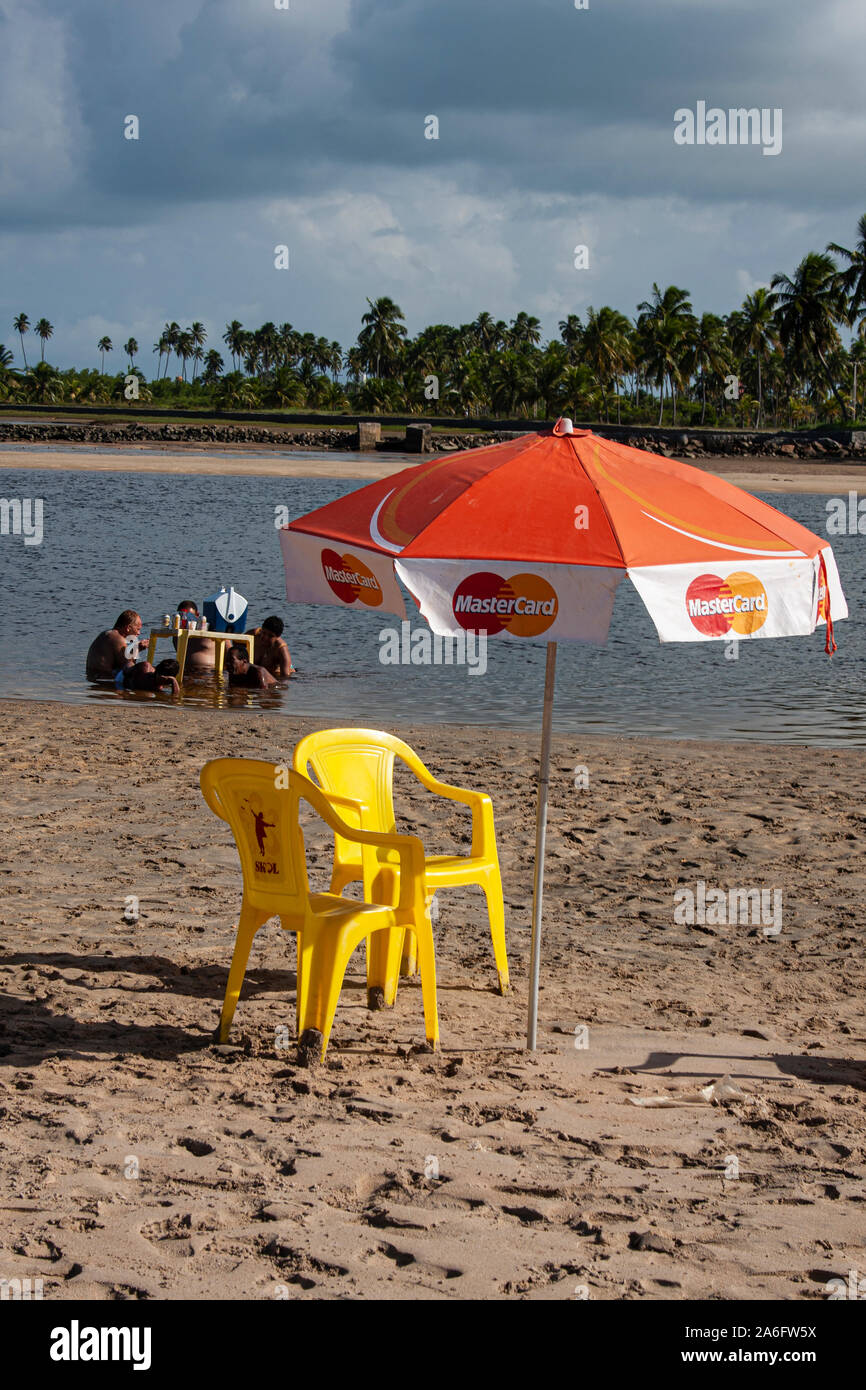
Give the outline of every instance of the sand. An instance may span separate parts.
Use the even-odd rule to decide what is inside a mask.
[[[2,702],[4,771],[3,1013],[0,1017],[0,1275],[43,1278],[45,1299],[468,1299],[826,1299],[825,1280],[861,1267],[866,1173],[863,917],[864,752],[555,737],[538,1052],[524,1051],[537,740],[522,733],[434,728],[399,729],[444,780],[489,790],[494,802],[503,871],[513,994],[499,998],[479,890],[441,892],[436,929],[442,1052],[425,1053],[418,982],[403,982],[393,1012],[367,1012],[361,957],[353,958],[324,1068],[301,1069],[279,1030],[294,1036],[294,940],[270,922],[257,937],[228,1052],[213,1046],[239,902],[239,868],[228,830],[201,801],[197,773],[208,756],[229,753],[282,760],[309,723],[266,713]],[[673,891],[696,883],[784,890],[783,930],[769,937],[760,926],[676,925]],[[401,826],[419,832],[430,848],[468,848],[465,812],[400,782]],[[720,1104],[640,1109],[630,1098],[687,1095],[729,1073],[741,1094]],[[327,871],[329,844],[318,832],[307,841],[314,884]],[[140,921],[123,921],[127,894],[140,898]],[[574,788],[575,764],[589,768],[589,788]]]
[[[188,446],[181,451],[174,443],[161,452],[158,445],[150,444],[145,451],[131,445],[120,451],[94,451],[89,447],[53,451],[0,449],[0,468],[167,473],[198,475],[235,475],[342,478],[372,481],[395,472],[417,460],[411,456],[386,452],[377,454],[333,457],[322,451],[295,451],[292,456],[275,457],[271,450],[245,446],[234,450],[198,452],[208,446]],[[840,495],[859,488],[866,490],[866,465],[853,461],[835,461],[825,467],[809,461],[779,463],[769,459],[715,458],[707,460],[682,460],[712,472],[751,492],[810,493]]]

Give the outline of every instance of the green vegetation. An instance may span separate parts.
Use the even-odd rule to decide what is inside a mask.
[[[43,359],[54,326],[44,317],[34,326],[41,343],[41,361],[28,365],[25,339],[31,328],[27,314],[18,314],[10,325],[19,338],[23,369],[15,368],[13,352],[0,343],[0,402],[77,406],[117,404],[119,412],[133,410],[136,402],[183,411],[312,411],[374,415],[403,414],[478,417],[549,418],[561,413],[579,420],[737,427],[799,427],[853,420],[866,392],[866,213],[853,250],[831,242],[824,253],[808,252],[792,275],[778,274],[728,315],[694,314],[689,290],[655,285],[633,320],[608,305],[560,321],[559,338],[542,344],[540,321],[522,310],[509,324],[481,311],[470,324],[432,324],[410,339],[400,307],[387,297],[367,301],[356,343],[345,351],[339,343],[269,321],[253,331],[232,320],[221,334],[226,356],[208,342],[204,323],[166,323],[153,348],[157,368],[150,382],[136,363],[140,345],[132,337],[123,345],[127,371],[105,375],[105,358],[115,350],[109,337],[99,339],[100,368],[59,371]],[[128,374],[138,378],[138,396],[128,400],[124,393]],[[851,346],[844,346],[841,329],[853,331]]]

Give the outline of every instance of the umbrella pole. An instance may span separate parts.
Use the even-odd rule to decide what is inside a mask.
[[[543,893],[548,798],[550,753],[557,647],[556,642],[548,642],[546,663],[541,747],[536,820],[536,850],[533,900],[527,1041],[527,1048],[532,1051],[536,1049]]]

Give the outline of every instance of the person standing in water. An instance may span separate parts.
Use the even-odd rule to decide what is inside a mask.
[[[279,616],[273,615],[266,618],[259,628],[253,630],[255,660],[278,680],[288,679],[293,670],[290,654],[286,643],[282,636],[284,625]]]

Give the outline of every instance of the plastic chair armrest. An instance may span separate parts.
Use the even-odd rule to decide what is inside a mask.
[[[350,827],[330,808],[327,816],[321,808],[320,813],[333,830],[348,840],[361,845],[364,874],[365,894],[374,880],[379,868],[377,849],[394,849],[400,858],[400,889],[397,911],[412,918],[426,910],[425,876],[425,856],[423,844],[418,837],[401,834],[366,831]]]
[[[426,789],[447,799],[463,803],[472,809],[472,840],[471,857],[487,857],[495,852],[495,832],[491,797],[484,793],[447,784],[437,779],[418,758],[415,762],[407,763]]]
[[[227,822],[228,817],[218,792],[216,788],[206,775],[207,764],[200,773],[200,785],[203,797],[210,810],[219,818]]]

